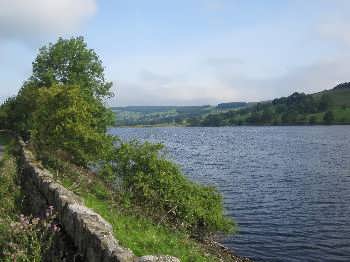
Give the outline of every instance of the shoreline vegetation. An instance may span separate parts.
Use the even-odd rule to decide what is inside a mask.
[[[235,222],[224,215],[223,200],[221,195],[215,188],[198,184],[187,179],[178,166],[166,158],[163,145],[135,141],[125,142],[107,132],[110,127],[114,125],[114,113],[106,107],[106,101],[113,95],[110,91],[112,83],[105,80],[102,62],[94,51],[88,48],[82,37],[67,39],[59,38],[57,42],[41,48],[33,64],[33,73],[23,85],[17,95],[6,100],[0,107],[0,129],[5,129],[22,137],[40,162],[55,174],[55,179],[83,198],[87,206],[95,210],[113,225],[116,237],[127,247],[132,249],[138,255],[159,254],[178,256],[182,261],[249,261],[249,259],[241,259],[226,252],[208,245],[216,234],[234,234],[237,229]],[[39,249],[37,256],[44,255]],[[5,257],[9,254],[0,254]],[[88,170],[94,170],[93,174]]]
[[[237,125],[217,126],[201,126],[181,125],[164,124],[158,125],[143,125],[127,126],[129,125],[121,126],[115,126],[115,128],[157,128],[168,127],[168,128],[172,127],[176,128],[187,127],[250,127],[268,127],[279,126],[277,127],[286,126],[284,127],[293,126],[333,126],[346,125],[350,125],[350,121],[349,123],[343,123],[339,122],[341,123],[324,124],[320,123],[319,124],[301,123],[290,123],[281,124],[283,123],[277,124],[245,124]]]

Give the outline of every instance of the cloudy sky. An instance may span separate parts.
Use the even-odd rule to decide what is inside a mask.
[[[310,93],[330,88],[340,82],[350,81],[350,1],[342,0],[180,0],[173,1],[154,0],[0,0],[0,100],[15,94],[23,82],[31,74],[31,64],[41,46],[54,41],[59,37],[84,36],[89,46],[99,54],[106,68],[107,77],[114,82],[115,98],[110,101],[110,105],[189,105],[212,104],[225,101],[251,101],[264,100],[287,95],[295,91]]]

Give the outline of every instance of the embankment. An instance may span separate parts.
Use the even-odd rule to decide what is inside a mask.
[[[140,262],[145,261],[172,261],[176,262],[180,259],[168,256],[150,256],[138,257],[134,255],[132,251],[121,246],[113,235],[111,225],[107,222],[98,214],[86,207],[81,199],[73,193],[55,181],[52,174],[47,170],[42,167],[40,163],[36,161],[33,155],[23,142],[19,140],[20,148],[21,184],[25,197],[25,206],[30,213],[34,215],[40,215],[49,206],[53,206],[57,213],[57,219],[65,235],[65,239],[58,247],[62,249],[71,249],[66,251],[55,252],[56,257],[58,253],[66,256],[73,253],[71,258],[66,257],[66,261],[77,261],[78,256],[83,261],[95,262],[100,261]]]

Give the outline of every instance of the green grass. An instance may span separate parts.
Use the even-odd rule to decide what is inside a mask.
[[[0,261],[8,262],[13,261],[26,262],[32,261],[37,262],[41,261],[42,248],[43,244],[37,237],[38,234],[36,230],[32,230],[29,224],[27,228],[18,220],[21,213],[21,202],[22,196],[20,188],[17,182],[17,168],[16,159],[12,153],[12,147],[14,144],[14,140],[2,133],[0,136],[0,143],[5,146],[5,151],[2,159],[0,163],[0,246]]]
[[[163,225],[157,225],[150,218],[143,216],[139,212],[135,212],[121,208],[118,205],[113,199],[113,195],[106,187],[103,182],[96,178],[88,177],[83,178],[81,174],[78,182],[76,179],[78,177],[71,174],[61,176],[61,182],[64,186],[73,191],[83,199],[86,206],[98,213],[112,225],[115,237],[118,239],[122,246],[129,248],[138,256],[157,254],[169,255],[177,257],[184,261],[220,261],[215,255],[211,254],[198,242],[190,238],[187,233],[176,229],[172,229]]]
[[[0,163],[0,200],[1,198],[0,205],[0,217],[4,219],[4,218],[8,217],[12,218],[13,216],[18,214],[17,200],[19,196],[19,188],[15,182],[17,176],[16,163],[14,157],[9,153],[11,139],[6,134],[0,133],[0,145],[5,146],[5,149],[3,153],[3,157]]]
[[[350,107],[344,108],[346,109],[340,108],[339,107],[333,110],[332,110],[334,114],[335,118],[335,122],[341,122],[350,123]],[[350,98],[349,99],[350,101]]]

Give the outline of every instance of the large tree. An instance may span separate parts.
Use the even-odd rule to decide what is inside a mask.
[[[83,37],[76,37],[78,38],[65,39],[59,38],[57,42],[53,44],[51,43],[47,46],[40,48],[38,55],[33,63],[33,73],[25,85],[28,85],[38,87],[49,87],[53,85],[77,85],[89,95],[93,95],[96,99],[101,99],[112,96],[110,89],[112,86],[112,82],[105,81],[104,68],[101,61],[93,49],[88,49]]]
[[[102,62],[93,49],[88,48],[82,36],[74,38],[66,39],[59,38],[57,42],[40,48],[39,52],[33,64],[33,70],[32,74],[24,84],[17,96],[15,102],[16,106],[15,115],[17,125],[14,129],[20,133],[24,138],[29,138],[32,127],[32,117],[38,106],[37,97],[37,92],[43,88],[47,89],[53,86],[57,88],[78,87],[81,96],[88,101],[95,105],[95,109],[92,113],[97,120],[95,124],[95,128],[102,132],[106,131],[107,127],[113,124],[113,120],[109,111],[104,104],[107,98],[112,96],[111,90],[112,82],[106,81]]]
[[[105,81],[104,70],[101,61],[93,50],[88,48],[82,37],[66,39],[59,38],[57,42],[41,48],[38,55],[33,63],[33,74],[25,83],[16,97],[7,101],[0,111],[0,118],[8,128],[18,132],[26,140],[31,140],[35,146],[50,153],[63,152],[74,162],[84,165],[105,158],[105,155],[112,146],[112,139],[106,132],[108,127],[114,123],[114,113],[105,106],[106,99],[111,96],[110,89],[113,83]]]

